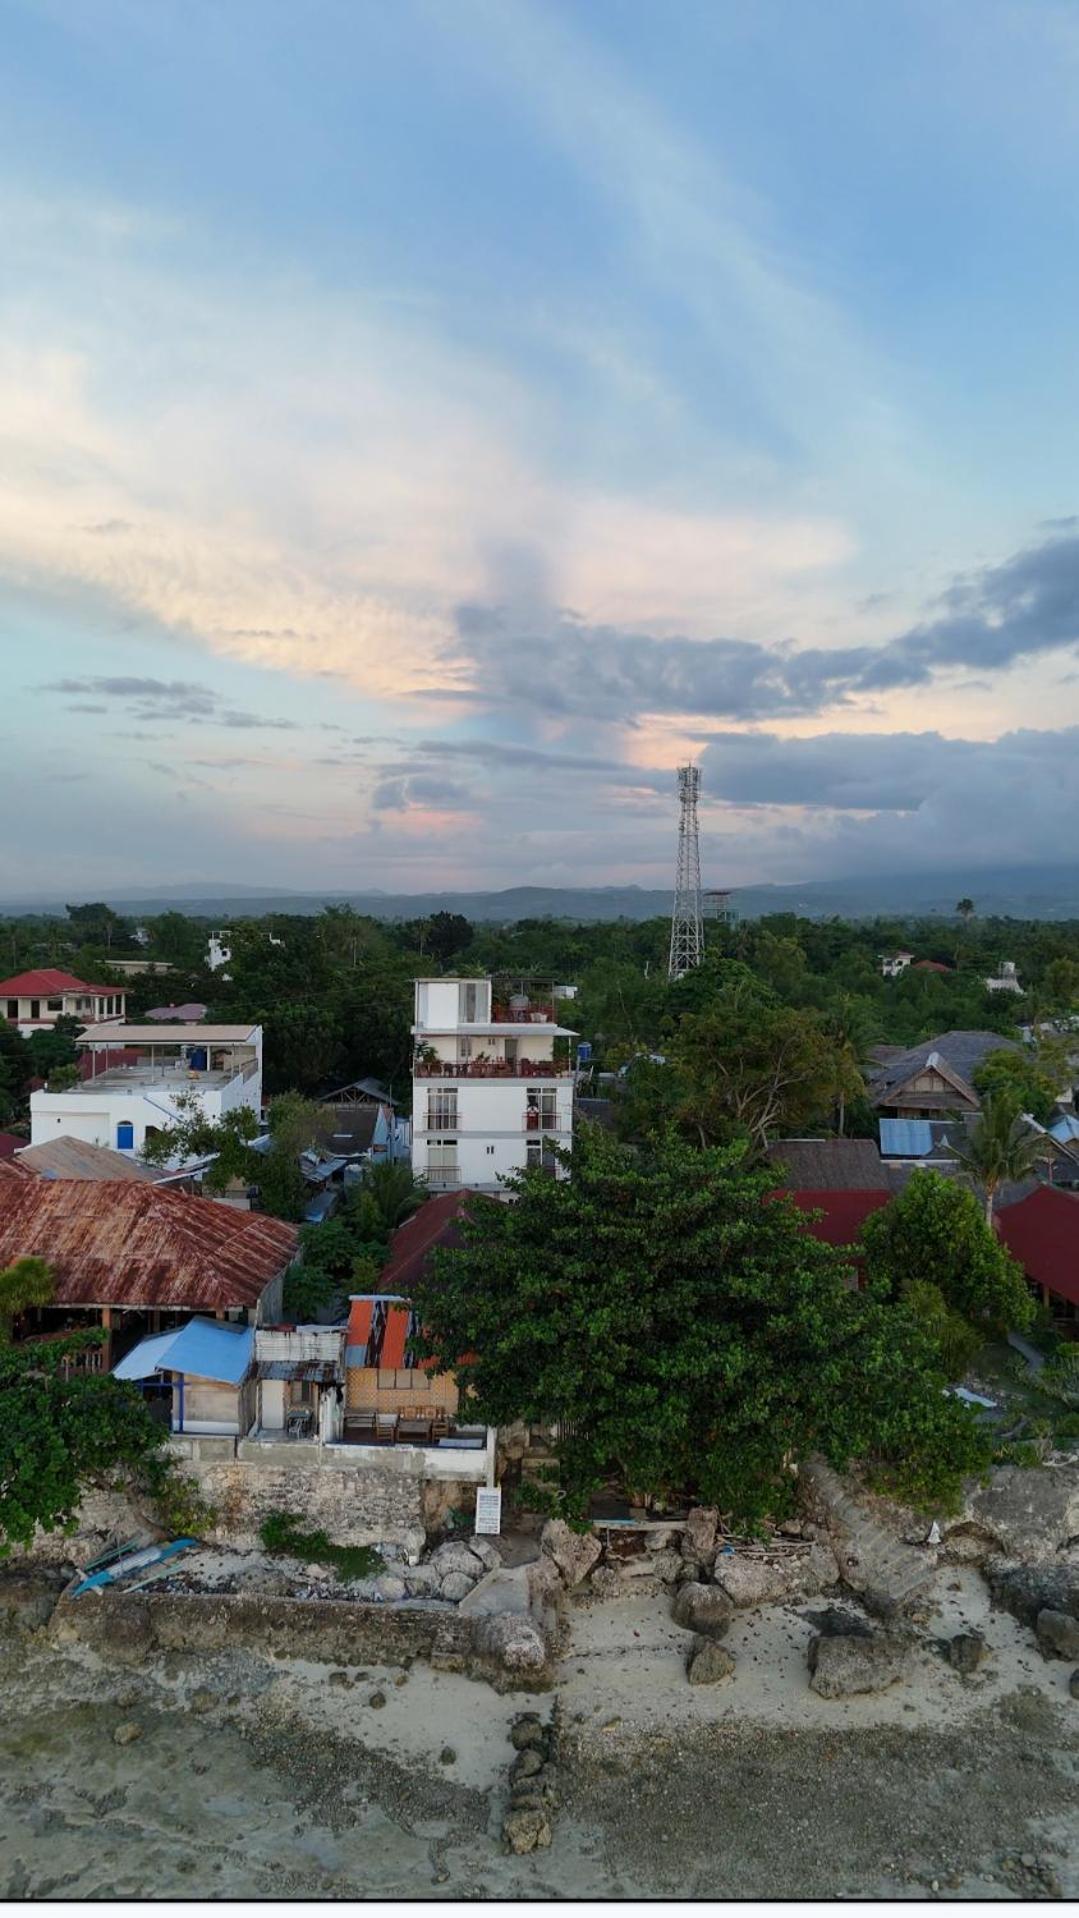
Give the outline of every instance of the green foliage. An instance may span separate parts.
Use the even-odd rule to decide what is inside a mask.
[[[1003,1185],[1025,1179],[1045,1156],[1046,1144],[1042,1135],[1032,1130],[1021,1115],[1021,1097],[1013,1087],[1006,1087],[984,1096],[980,1112],[965,1132],[955,1131],[950,1140],[952,1153],[984,1196],[986,1219],[991,1222],[997,1194]]]
[[[181,1478],[165,1448],[168,1433],[152,1418],[136,1388],[104,1374],[75,1372],[69,1379],[63,1376],[64,1360],[87,1345],[100,1342],[102,1333],[91,1333],[53,1343],[0,1344],[0,1558],[16,1545],[29,1546],[38,1527],[49,1533],[74,1523],[82,1497],[89,1487],[127,1485],[169,1516],[180,1512],[186,1523],[200,1515],[197,1497]]]
[[[259,1134],[258,1116],[247,1106],[234,1107],[218,1121],[208,1119],[196,1094],[186,1091],[177,1094],[173,1103],[179,1116],[176,1123],[146,1138],[142,1156],[148,1164],[163,1165],[175,1160],[182,1163],[216,1154],[215,1162],[205,1173],[203,1183],[212,1192],[223,1192],[235,1178],[250,1183],[256,1156],[250,1152],[250,1142]]]
[[[386,1570],[385,1563],[375,1548],[368,1546],[343,1546],[332,1543],[324,1530],[302,1531],[302,1515],[286,1511],[270,1513],[260,1527],[260,1537],[267,1550],[273,1553],[331,1567],[342,1581],[373,1577]]]
[[[770,1198],[774,1174],[747,1169],[743,1147],[695,1150],[672,1137],[631,1150],[591,1127],[577,1141],[568,1182],[531,1170],[510,1182],[517,1204],[475,1200],[459,1246],[436,1253],[417,1292],[425,1353],[475,1395],[476,1414],[491,1423],[558,1421],[562,1509],[578,1513],[607,1471],[652,1498],[690,1493],[748,1523],[786,1510],[792,1495],[791,1462],[819,1449],[839,1467],[858,1456],[921,1496],[943,1499],[954,1494],[959,1475],[982,1464],[986,1448],[967,1408],[946,1395],[938,1349],[907,1305],[850,1291],[843,1254],[807,1235],[802,1215],[786,1200]]]
[[[1053,1077],[1043,1069],[1035,1057],[1027,1053],[1001,1049],[989,1054],[973,1075],[974,1088],[986,1099],[1011,1106],[1013,1114],[1028,1113],[1041,1125],[1047,1124],[1051,1116],[1062,1079]]]
[[[918,1319],[939,1350],[942,1369],[949,1380],[960,1381],[971,1366],[983,1343],[982,1335],[958,1312],[948,1305],[939,1286],[922,1279],[909,1282],[905,1287],[904,1300],[909,1309]]]
[[[29,1308],[48,1305],[54,1296],[55,1282],[51,1268],[43,1258],[25,1255],[0,1272],[0,1342],[9,1341],[15,1320]]]
[[[920,1168],[895,1200],[866,1220],[862,1233],[869,1284],[878,1297],[900,1299],[917,1283],[937,1288],[946,1304],[986,1339],[1010,1330],[1025,1330],[1032,1322],[1035,1308],[1021,1268],[995,1235],[973,1193],[958,1182]]]

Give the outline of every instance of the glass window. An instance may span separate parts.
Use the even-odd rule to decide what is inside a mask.
[[[429,1130],[455,1130],[458,1124],[457,1095],[456,1088],[429,1089],[427,1122]]]
[[[47,1002],[47,1009],[51,1012],[62,1013],[63,1006],[63,1002],[62,998],[50,998]]]
[[[19,1014],[19,1003],[18,999],[12,998],[7,1000],[7,1018],[12,1021],[17,1021]]]

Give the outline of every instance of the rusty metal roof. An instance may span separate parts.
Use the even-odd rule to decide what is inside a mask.
[[[141,1183],[17,1178],[0,1180],[0,1270],[22,1256],[40,1256],[48,1262],[56,1277],[55,1304],[70,1306],[162,1307],[196,1311],[255,1306],[269,1283],[292,1262],[298,1242],[297,1227],[262,1214],[240,1211],[220,1202]]]
[[[16,1161],[17,1167],[42,1178],[154,1183],[164,1175],[160,1172],[126,1157],[122,1153],[67,1135],[20,1149]]]

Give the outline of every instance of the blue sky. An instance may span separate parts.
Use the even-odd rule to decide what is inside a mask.
[[[0,0],[0,649],[0,759],[14,795],[32,794],[33,837],[0,849],[0,892],[205,880],[343,888],[667,881],[674,837],[673,767],[691,752],[703,763],[705,864],[711,884],[1072,856],[1079,772],[1079,490],[1076,479],[1079,10],[1056,0],[861,1],[454,0],[281,4],[274,0]]]

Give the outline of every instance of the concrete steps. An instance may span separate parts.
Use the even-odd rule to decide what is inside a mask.
[[[855,1489],[821,1458],[813,1458],[800,1468],[799,1477],[803,1500],[808,1503],[833,1534],[833,1541],[845,1581],[864,1595],[871,1608],[886,1614],[899,1611],[926,1587],[935,1569],[935,1555],[909,1546],[889,1532],[869,1510]]]

